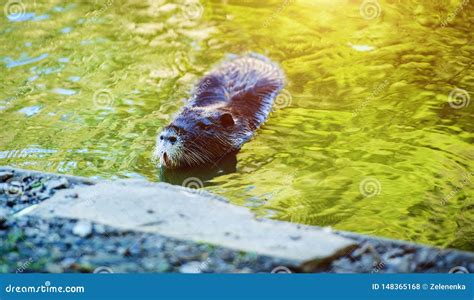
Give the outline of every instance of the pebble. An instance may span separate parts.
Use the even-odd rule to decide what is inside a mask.
[[[201,267],[202,263],[198,261],[192,261],[190,262],[183,264],[185,265],[180,266],[179,271],[181,273],[194,273],[192,274],[200,273],[202,272]]]
[[[388,267],[389,265],[389,269],[394,269],[395,272],[407,272],[406,270],[407,266],[405,261],[404,258],[400,257],[395,257],[397,258],[392,258],[386,261],[387,265]]]
[[[170,264],[165,260],[164,259],[160,259],[157,265],[156,272],[168,272],[172,271]]]
[[[49,273],[63,273],[63,269],[60,265],[52,263],[47,263],[45,267],[46,271]]]
[[[72,266],[76,261],[75,259],[68,257],[64,259],[60,263],[63,268],[68,268]]]
[[[79,196],[77,192],[70,192],[72,193],[68,194],[64,197],[69,198],[77,199]]]
[[[143,245],[144,243],[144,247],[151,247],[156,248],[159,250],[160,250],[164,247],[165,243],[165,239],[159,236],[152,235],[145,238]]]
[[[157,263],[156,259],[152,258],[145,258],[142,260],[142,264],[144,268],[148,271],[153,271],[157,267]]]
[[[129,255],[133,255],[137,256],[141,253],[142,249],[140,243],[134,243],[133,245],[128,248],[128,251]]]
[[[6,208],[0,207],[0,229],[4,229],[8,227],[7,224],[7,219],[9,212]]]
[[[181,260],[190,260],[199,258],[200,254],[199,250],[194,247],[187,245],[179,245],[181,246],[176,247],[173,252],[176,257]]]
[[[361,264],[361,269],[365,272],[371,272],[373,271],[374,261],[373,257],[370,255],[363,255],[361,258],[360,262]]]
[[[74,234],[83,238],[90,236],[92,233],[92,226],[91,222],[83,220],[79,221],[78,221],[72,230],[73,234]]]
[[[41,202],[42,201],[49,198],[51,196],[46,192],[42,192],[37,194],[37,200],[38,198]]]
[[[63,178],[55,179],[51,180],[47,182],[46,187],[47,189],[51,190],[55,189],[59,189],[68,188],[70,184],[68,180],[67,179],[62,177]]]
[[[291,235],[288,237],[292,240],[300,240],[301,238],[301,236],[299,235]]]
[[[420,249],[418,252],[418,261],[423,262],[428,262],[430,257],[430,252],[428,250],[424,249]]]
[[[124,256],[129,256],[130,254],[128,250],[128,248],[122,247],[118,247],[120,248],[116,248],[118,249],[116,250],[119,255]]]
[[[0,182],[4,182],[13,177],[14,174],[12,172],[6,171],[1,171],[0,174]]]
[[[107,231],[105,226],[101,224],[94,224],[94,231],[99,234],[105,234]]]
[[[13,262],[15,261],[19,262],[16,264],[18,265],[18,263],[20,263],[20,255],[18,253],[14,252],[7,254],[8,261],[9,260]]]
[[[381,257],[386,260],[391,259],[402,256],[405,252],[404,250],[400,249],[393,249],[388,251]]]

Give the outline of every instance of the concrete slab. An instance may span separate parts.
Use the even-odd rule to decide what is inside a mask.
[[[167,184],[133,180],[120,180],[118,181],[104,181],[88,186],[81,185],[59,191],[51,198],[39,204],[25,213],[46,218],[61,217],[76,219],[83,219],[127,230],[158,233],[164,236],[185,240],[209,243],[229,248],[287,260],[290,264],[301,267],[312,265],[346,253],[355,246],[355,241],[334,234],[318,227],[305,226],[291,223],[271,220],[257,220],[248,209],[227,203],[225,199],[210,194],[201,190],[194,190]]]

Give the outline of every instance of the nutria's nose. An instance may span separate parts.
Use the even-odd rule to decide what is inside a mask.
[[[160,135],[160,140],[167,140],[172,144],[173,144],[177,141],[177,137],[173,135],[169,136]]]

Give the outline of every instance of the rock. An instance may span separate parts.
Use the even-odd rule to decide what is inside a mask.
[[[61,264],[61,267],[65,269],[70,268],[74,263],[75,265],[76,260],[77,259],[75,259],[68,257],[64,259],[63,259],[60,264]]]
[[[7,171],[0,171],[0,182],[4,182],[13,177],[13,172]]]
[[[179,270],[180,273],[202,273],[202,268],[201,270],[202,264],[202,263],[197,261],[193,261],[185,264],[180,267]]]
[[[99,234],[105,234],[107,231],[105,226],[101,224],[94,224],[94,231]]]
[[[156,263],[155,259],[150,258],[146,258],[142,260],[142,264],[144,268],[148,271],[153,271],[155,269]]]
[[[74,192],[73,192],[69,194],[64,197],[75,199],[79,197],[78,193]]]
[[[142,248],[140,244],[141,243],[134,243],[133,245],[128,248],[128,251],[130,255],[139,256],[137,255],[141,254]]]
[[[16,199],[13,197],[8,197],[6,200],[6,205],[9,207],[14,207],[16,203]]]
[[[171,267],[169,263],[165,260],[159,260],[158,265],[157,263],[157,267],[155,271],[156,272],[166,272],[171,270]]]
[[[16,261],[18,266],[19,265],[21,264],[21,258],[19,254],[19,253],[14,252],[7,254],[7,259],[13,262]]]
[[[45,268],[48,273],[63,273],[63,267],[62,269],[61,265],[52,263],[48,263]]]
[[[32,227],[28,227],[24,229],[24,231],[25,235],[30,237],[39,235],[41,232],[38,228]]]
[[[121,264],[113,269],[115,273],[129,273],[133,272],[136,268],[136,263],[132,262],[122,262]]]
[[[238,269],[238,273],[242,273],[246,274],[253,273],[252,270],[246,267],[243,268],[239,270]]]
[[[173,253],[178,259],[182,260],[186,260],[199,259],[200,253],[196,247],[193,247],[189,245],[182,245],[175,247]]]
[[[217,249],[217,253],[221,259],[228,263],[232,261],[234,257],[233,252],[227,249],[219,249],[218,251]]]
[[[218,258],[209,258],[203,263],[201,263],[201,271],[203,272],[224,273],[232,272],[232,268],[230,268],[229,264],[220,258],[216,257]]]
[[[348,272],[353,269],[352,264],[352,263],[348,258],[344,257],[340,259],[333,262],[332,268],[330,271],[334,271],[332,269],[338,269],[339,271],[340,272],[345,273],[343,272]]]
[[[37,193],[37,199],[41,201],[42,201],[49,198],[50,197],[49,193],[45,192],[40,192],[42,193]]]
[[[90,236],[92,233],[92,226],[91,222],[83,220],[79,221],[78,221],[72,230],[73,234],[74,234],[83,238]]]
[[[9,214],[9,210],[5,208],[1,207],[0,208],[0,229],[4,229],[7,228],[7,217]]]
[[[145,257],[142,261],[141,263],[145,270],[149,272],[164,272],[169,271],[170,267],[170,265],[162,258],[164,257]]]
[[[419,249],[418,254],[417,252],[418,257],[418,261],[422,263],[427,263],[433,260],[433,257],[430,257],[431,252],[426,249]]]
[[[117,248],[117,253],[122,256],[127,257],[125,256],[130,256],[130,253],[128,248],[124,247],[121,247]]]
[[[65,178],[62,177],[58,179],[53,179],[47,182],[46,187],[47,189],[51,190],[55,189],[59,189],[68,188],[70,184],[68,180]]]
[[[165,240],[163,237],[155,235],[153,235],[146,238],[145,237],[144,243],[144,247],[152,247],[158,249],[156,250],[160,250],[164,247],[165,241]]]
[[[360,262],[363,272],[372,272],[373,270],[374,264],[376,264],[372,256],[370,255],[363,255],[361,258]]]
[[[393,259],[394,258],[404,256],[402,255],[406,252],[402,249],[393,249],[389,250],[381,257],[385,260]]]
[[[115,245],[108,244],[104,246],[103,249],[108,252],[111,253],[118,253],[117,248]]]

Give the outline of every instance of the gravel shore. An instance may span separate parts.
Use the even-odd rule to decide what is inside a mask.
[[[171,272],[194,273],[241,273],[272,272],[276,273],[299,272],[374,273],[441,272],[474,272],[474,254],[455,250],[443,250],[402,242],[376,238],[344,232],[335,233],[357,241],[358,246],[337,258],[323,262],[311,269],[291,267],[283,260],[229,249],[209,244],[177,240],[152,233],[125,231],[94,223],[60,218],[42,219],[32,216],[23,215],[22,211],[49,198],[58,190],[70,188],[75,185],[89,185],[94,183],[86,179],[35,172],[18,171],[0,168],[0,241],[0,272],[50,272],[54,273],[71,272]]]

